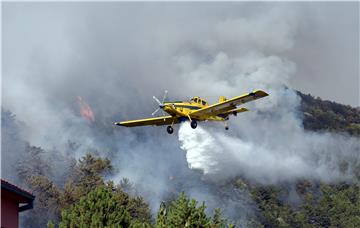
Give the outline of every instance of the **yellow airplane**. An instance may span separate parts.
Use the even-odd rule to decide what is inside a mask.
[[[170,135],[174,132],[173,126],[178,123],[189,120],[192,128],[195,129],[198,121],[225,121],[225,130],[229,129],[227,122],[231,114],[235,116],[239,113],[244,112],[249,110],[243,107],[239,108],[236,106],[270,95],[261,90],[255,90],[255,91],[229,99],[222,96],[219,98],[219,102],[212,105],[210,105],[203,99],[199,97],[195,97],[188,101],[182,101],[164,102],[166,97],[167,92],[166,90],[161,103],[154,95],[153,98],[160,106],[152,113],[153,117],[159,110],[163,110],[170,115],[152,118],[133,120],[121,122],[116,122],[113,124],[128,127],[133,127],[149,125],[167,125],[167,131]]]

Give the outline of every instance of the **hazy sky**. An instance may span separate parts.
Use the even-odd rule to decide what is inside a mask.
[[[359,82],[359,2],[348,3],[340,2],[333,2],[329,3],[308,3],[307,11],[302,11],[301,18],[304,19],[297,32],[293,49],[289,50],[288,57],[297,64],[297,71],[295,76],[292,81],[293,87],[320,97],[338,102],[355,106],[359,106]]]
[[[262,51],[270,55],[274,54],[288,59],[296,64],[295,76],[291,78],[291,86],[304,92],[353,106],[359,105],[359,3],[332,3],[244,3],[131,3],[111,2],[113,3],[3,3],[3,87],[9,87],[8,72],[19,72],[29,67],[35,67],[37,63],[52,71],[58,71],[59,75],[47,75],[47,78],[58,78],[53,81],[61,81],[72,76],[73,72],[63,72],[66,68],[84,58],[96,61],[103,77],[108,78],[102,68],[112,71],[111,65],[118,61],[127,66],[142,62],[146,62],[136,67],[138,71],[147,70],[149,63],[156,69],[162,58],[170,58],[187,51],[196,52],[199,47],[211,50],[213,40],[205,40],[207,35],[212,36],[212,30],[220,23],[226,24],[230,20],[250,20],[242,26],[253,27],[255,32],[243,34],[240,27],[229,25],[227,30],[216,29],[218,33],[224,33],[214,39],[219,43],[228,43],[219,48],[231,53],[231,49],[246,48],[237,46],[236,40],[251,40],[244,43],[252,46],[251,39],[263,40],[260,44]],[[291,15],[280,13],[271,26],[264,27],[256,21],[261,21],[270,12],[273,5],[286,5]],[[116,72],[121,72],[132,78],[138,77],[134,71],[122,68]],[[282,27],[290,26],[294,28],[286,28],[289,33],[288,40],[281,40]],[[272,44],[277,38],[280,44],[285,46],[281,48],[267,46],[267,42]],[[24,75],[15,80],[24,82],[28,76]],[[167,65],[162,66],[163,72],[171,72]],[[83,66],[79,66],[77,74],[81,73]]]

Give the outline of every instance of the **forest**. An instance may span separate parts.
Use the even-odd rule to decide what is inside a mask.
[[[21,139],[20,127],[22,123],[9,111],[2,108],[2,170],[16,170],[6,175],[12,181],[19,183],[32,191],[36,197],[34,209],[29,211],[21,218],[23,227],[205,227],[360,227],[360,162],[357,162],[357,167],[352,170],[353,180],[334,183],[303,179],[293,181],[296,183],[260,184],[245,178],[240,175],[218,186],[213,186],[220,198],[237,200],[236,195],[247,194],[253,203],[251,216],[244,222],[231,219],[219,208],[208,212],[206,202],[200,202],[188,196],[188,193],[179,188],[173,193],[162,199],[155,212],[151,210],[149,203],[139,192],[136,186],[127,177],[116,183],[110,178],[115,171],[112,160],[101,155],[100,151],[88,151],[79,159],[74,158],[70,153],[79,145],[69,140],[67,152],[57,153],[55,148],[49,160],[49,151],[25,141]],[[360,137],[360,109],[325,100],[297,92],[301,100],[299,115],[303,120],[304,130],[318,132],[333,132],[354,137]],[[339,161],[339,166],[345,169],[349,164],[345,161]],[[58,170],[56,163],[66,164],[66,169]],[[232,211],[237,216],[244,211]],[[16,164],[13,168],[12,162],[4,162],[16,160]]]

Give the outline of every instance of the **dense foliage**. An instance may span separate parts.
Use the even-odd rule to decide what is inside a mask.
[[[105,182],[103,176],[111,171],[112,167],[109,160],[98,157],[88,154],[78,160],[76,164],[72,166],[64,186],[57,186],[51,179],[50,172],[46,172],[42,164],[40,155],[42,152],[42,148],[28,146],[27,150],[32,156],[28,158],[27,164],[31,164],[37,160],[39,165],[29,166],[25,164],[19,166],[18,171],[20,175],[29,185],[33,190],[36,196],[35,208],[29,212],[32,213],[31,217],[36,219],[27,220],[26,226],[33,227],[40,227],[45,225],[49,219],[56,223],[60,220],[60,213],[63,212],[63,214],[70,222],[73,215],[77,213],[76,210],[82,210],[89,207],[89,200],[84,200],[86,196],[91,198],[90,201],[95,198],[104,199],[97,202],[101,207],[105,203],[107,198],[111,196],[110,200],[118,203],[114,205],[125,208],[124,217],[125,221],[135,220],[145,222],[150,222],[151,217],[148,205],[141,197],[132,197],[124,191],[120,185],[116,186],[111,182]],[[115,195],[106,195],[106,192],[111,190]],[[95,189],[99,189],[89,196],[87,195]],[[81,204],[74,209],[73,206],[79,203]],[[71,207],[74,212],[69,212]],[[95,210],[100,210],[100,208],[95,208]],[[69,223],[63,223],[67,226]],[[99,197],[101,195],[106,198]],[[88,215],[94,214],[90,212]]]
[[[105,182],[103,176],[111,172],[112,168],[110,161],[102,158],[87,154],[76,162],[72,167],[68,177],[62,189],[49,179],[50,170],[47,165],[42,165],[41,154],[45,152],[40,148],[27,145],[27,152],[31,155],[27,164],[20,165],[18,169],[19,174],[29,185],[33,190],[36,196],[36,206],[32,212],[32,217],[37,219],[27,220],[26,226],[33,227],[40,227],[46,224],[50,227],[55,227],[58,223],[60,227],[176,227],[227,227],[226,221],[222,216],[220,210],[215,210],[213,217],[208,217],[205,212],[205,204],[198,206],[194,199],[190,200],[185,194],[181,194],[178,199],[174,201],[167,207],[163,204],[161,204],[155,224],[151,217],[149,207],[142,197],[136,196],[131,196],[123,190],[132,184],[125,178],[119,185],[115,186],[113,182]],[[38,161],[37,166],[31,163]]]
[[[309,192],[302,193],[302,203],[297,207],[292,207],[286,202],[279,200],[279,193],[284,190],[274,186],[258,187],[252,189],[252,194],[254,199],[258,205],[261,212],[259,218],[263,227],[360,227],[360,186],[355,184],[351,185],[343,183],[335,185],[320,184],[319,189],[305,190]]]
[[[85,196],[81,197],[79,202],[73,205],[68,209],[64,209],[62,212],[62,217],[60,227],[107,227],[116,226],[129,227],[131,223],[131,216],[123,199],[121,195],[113,194],[111,187],[101,186],[90,192]]]
[[[216,227],[233,227],[233,224],[227,224],[226,220],[222,218],[220,210],[218,209],[215,210],[213,217],[208,217],[205,212],[205,203],[204,203],[198,207],[197,205],[197,201],[193,199],[190,200],[184,193],[181,193],[179,197],[175,201],[171,202],[170,206],[166,207],[164,203],[161,204],[157,217],[156,228],[177,227],[209,227],[207,228]]]
[[[129,203],[123,199],[124,194],[118,191],[114,191],[113,187],[110,185],[98,187],[85,196],[81,197],[79,202],[76,203],[69,208],[62,211],[59,227],[146,227],[154,227],[158,228],[177,227],[206,227],[210,228],[233,227],[233,224],[227,224],[225,219],[223,219],[219,209],[215,210],[213,217],[207,216],[205,212],[205,203],[197,207],[197,201],[189,198],[183,193],[167,207],[163,202],[160,206],[155,223],[148,220],[146,221],[140,218],[136,218],[136,214],[131,212],[137,208],[131,208]],[[53,222],[49,222],[48,227],[54,226]]]
[[[343,105],[335,102],[323,100],[319,98],[315,98],[309,94],[307,95],[299,92],[297,93],[301,98],[301,104],[300,108],[304,115],[303,116],[304,120],[303,121],[305,129],[317,131],[323,130],[335,132],[346,132],[352,135],[360,136],[360,108],[354,108],[348,105]]]

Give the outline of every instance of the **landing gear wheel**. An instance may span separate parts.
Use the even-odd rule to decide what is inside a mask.
[[[168,126],[167,128],[167,132],[170,134],[172,134],[174,130],[172,126]]]
[[[229,130],[229,127],[227,126],[226,125],[225,130]]]
[[[191,128],[195,129],[197,126],[197,122],[194,120],[192,120],[190,126],[191,124]]]

